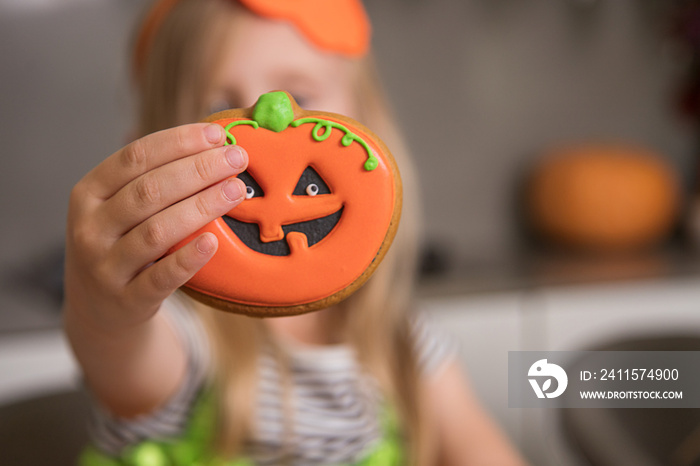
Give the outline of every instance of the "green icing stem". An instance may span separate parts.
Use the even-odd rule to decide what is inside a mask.
[[[345,147],[349,146],[353,142],[358,142],[365,150],[368,156],[363,168],[368,171],[374,170],[378,165],[378,161],[365,141],[341,124],[328,120],[316,118],[302,118],[292,122],[290,126],[295,127],[308,123],[317,123],[312,131],[312,136],[315,141],[320,142],[326,140],[330,135],[333,127],[346,133],[341,140],[341,144]]]
[[[364,170],[371,171],[378,167],[378,161],[368,144],[361,138],[352,132],[346,127],[338,123],[328,120],[316,118],[302,118],[291,122],[290,126],[295,127],[308,123],[315,123],[312,133],[313,139],[318,142],[324,141],[330,137],[333,128],[339,129],[345,133],[341,140],[341,144],[346,148],[354,142],[359,143],[365,150],[368,157],[364,164]],[[236,138],[229,132],[233,127],[244,124],[249,125],[256,129],[260,126],[257,121],[251,120],[237,120],[230,123],[224,128],[226,133],[227,140],[225,145],[236,144]]]
[[[230,132],[231,129],[236,126],[245,124],[246,125],[251,125],[255,129],[259,128],[259,124],[255,121],[251,120],[237,120],[230,123],[224,128],[226,133],[227,140],[224,145],[238,144],[235,138]]]

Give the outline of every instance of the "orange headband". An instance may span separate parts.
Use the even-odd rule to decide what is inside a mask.
[[[321,49],[353,57],[363,56],[369,48],[370,36],[370,23],[361,0],[237,0],[255,14],[273,19],[289,21],[311,42]],[[141,75],[146,59],[157,31],[166,17],[179,0],[158,0],[146,17],[135,44],[133,67],[136,76]]]

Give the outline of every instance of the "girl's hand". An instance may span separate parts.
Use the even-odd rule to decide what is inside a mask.
[[[146,321],[156,313],[163,300],[188,280],[212,258],[218,246],[216,235],[206,232],[172,254],[164,256],[169,249],[206,224],[223,215],[245,198],[245,183],[234,177],[247,167],[247,153],[239,146],[224,146],[225,136],[222,127],[214,124],[192,124],[162,131],[135,141],[107,158],[76,184],[71,193],[67,226],[65,285],[65,312],[100,332],[111,333],[134,327]]]

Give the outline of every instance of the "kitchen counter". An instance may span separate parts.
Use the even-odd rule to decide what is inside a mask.
[[[627,283],[655,279],[689,278],[700,275],[700,256],[699,252],[678,248],[670,248],[643,255],[600,258],[580,256],[568,256],[533,252],[521,255],[509,261],[469,267],[454,267],[445,273],[429,275],[421,280],[418,289],[418,300],[430,300],[442,298],[455,298],[530,291],[580,285]],[[12,276],[6,276],[0,283],[0,336],[21,332],[60,328],[60,304],[57,298],[55,284],[51,289],[45,283],[33,286]]]

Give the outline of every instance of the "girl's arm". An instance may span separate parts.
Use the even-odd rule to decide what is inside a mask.
[[[247,162],[245,151],[236,146],[223,146],[225,139],[223,129],[219,125],[193,124],[162,131],[142,138],[111,155],[76,184],[71,193],[67,225],[64,315],[65,331],[90,387],[98,399],[116,416],[131,417],[152,411],[175,392],[185,372],[186,359],[184,349],[166,320],[158,311],[163,301],[211,259],[219,244],[212,233],[204,233],[173,254],[166,255],[168,250],[209,222],[231,210],[244,199],[245,187],[235,176],[246,168]]]
[[[425,404],[431,416],[431,421],[437,430],[435,437],[438,443],[439,464],[446,466],[525,466],[525,462],[512,446],[504,435],[478,402],[457,362],[452,359],[428,381],[425,393],[427,399]]]

